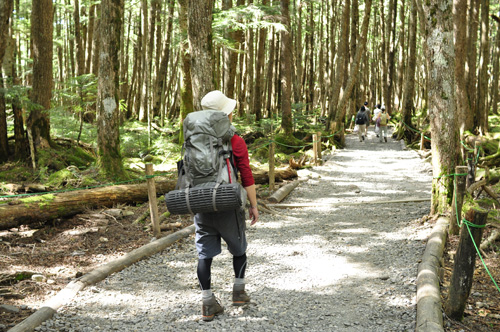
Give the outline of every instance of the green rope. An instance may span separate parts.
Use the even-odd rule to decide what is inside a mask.
[[[460,224],[458,225],[461,226],[463,224],[467,225],[468,227],[479,228],[484,228],[487,226],[485,225],[478,225],[473,223],[469,221],[464,218],[463,218]]]
[[[415,132],[421,134],[423,134],[423,132],[415,129],[411,127],[403,121],[401,119],[401,121],[406,127]],[[425,138],[430,141],[431,141],[431,138],[424,135],[424,139]]]

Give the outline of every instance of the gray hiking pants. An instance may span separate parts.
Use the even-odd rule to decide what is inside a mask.
[[[205,213],[199,213],[194,216],[194,223],[196,228],[195,243],[198,253],[199,259],[205,259],[212,258],[221,253],[221,237],[226,242],[229,252],[234,256],[241,256],[246,253],[247,244],[245,230],[246,230],[245,213],[244,208],[239,210]]]

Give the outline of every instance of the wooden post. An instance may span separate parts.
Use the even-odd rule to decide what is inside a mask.
[[[321,160],[322,156],[321,141],[321,132],[317,132],[317,152],[319,160]]]
[[[465,195],[466,175],[456,175],[454,183],[454,191],[452,207],[448,232],[451,235],[458,235],[460,230],[459,225],[458,227],[457,218],[460,222],[462,213],[461,215],[464,196]],[[467,174],[468,166],[456,166],[455,170],[455,174]]]
[[[273,192],[275,187],[275,144],[273,140],[269,146],[269,173],[268,171],[269,177],[269,188],[270,192]]]
[[[444,308],[446,315],[451,318],[457,320],[462,319],[466,303],[469,296],[473,280],[473,276],[475,265],[476,253],[476,249],[472,241],[473,241],[479,249],[483,230],[482,226],[486,225],[488,211],[480,208],[472,208],[466,214],[466,220],[480,227],[462,225],[461,230],[460,239],[455,257],[455,262],[449,288],[449,294],[446,300]]]
[[[421,132],[420,143],[420,150],[423,150],[424,148],[424,134],[425,133]]]
[[[160,235],[160,231],[158,215],[158,208],[156,194],[155,182],[153,176],[154,172],[153,170],[153,166],[150,162],[145,164],[146,169],[147,181],[148,192],[150,212],[151,219],[153,232],[154,236],[158,238]]]
[[[313,134],[312,139],[313,137],[313,152],[314,164],[317,165],[318,165],[318,153],[317,138],[317,134]]]

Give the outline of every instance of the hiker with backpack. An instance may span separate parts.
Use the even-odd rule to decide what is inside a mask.
[[[258,221],[259,216],[254,178],[250,167],[248,151],[245,141],[238,135],[231,124],[233,111],[236,105],[236,100],[227,97],[221,92],[217,90],[208,93],[201,100],[202,111],[189,113],[184,122],[185,144],[184,164],[181,168],[178,183],[180,193],[190,190],[199,194],[190,201],[192,196],[186,196],[187,208],[194,214],[195,234],[195,243],[198,254],[197,274],[202,295],[202,321],[212,321],[215,316],[223,313],[224,309],[211,290],[211,266],[213,258],[221,253],[221,237],[226,242],[227,247],[233,258],[234,279],[232,297],[233,306],[241,306],[251,301],[245,290],[245,272],[247,265],[246,249],[247,249],[245,214],[245,198],[250,201],[249,214],[252,226]],[[242,204],[225,209],[221,208],[228,201],[228,197],[222,197],[221,189],[228,188],[228,192],[239,187],[243,196],[236,195],[237,201]],[[235,180],[239,172],[242,186]],[[211,192],[204,198],[203,193],[207,191]],[[196,213],[193,209],[200,211],[211,211]],[[186,179],[181,180],[181,172]],[[189,185],[182,184],[189,181]]]
[[[365,109],[365,106],[362,106],[358,112],[356,116],[355,123],[358,127],[358,137],[360,142],[365,141],[366,125],[369,121],[369,117],[368,119]]]
[[[385,106],[381,106],[381,111],[382,112],[378,113],[377,120],[377,122],[379,122],[380,133],[379,142],[383,142],[383,141],[387,142],[387,137],[388,127],[387,125],[390,119],[390,115],[386,113]]]

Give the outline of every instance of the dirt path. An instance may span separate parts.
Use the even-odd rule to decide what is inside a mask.
[[[430,198],[431,167],[425,164],[414,151],[403,150],[400,142],[379,143],[372,132],[366,142],[359,142],[354,135],[347,136],[347,149],[336,151],[323,166],[301,171],[301,177],[310,179],[302,183],[284,203],[306,203],[321,202],[320,206],[278,211],[279,215],[263,214],[260,224],[248,228],[249,247],[248,288],[253,304],[238,308],[229,306],[232,275],[231,260],[226,250],[213,263],[212,288],[226,306],[226,313],[209,324],[199,321],[200,299],[195,271],[197,257],[191,236],[162,253],[140,262],[81,292],[70,305],[66,306],[52,319],[40,327],[39,331],[192,331],[250,331],[413,331],[415,327],[415,282],[418,262],[421,257],[431,226],[422,217],[428,214],[430,202],[372,204],[377,201],[400,200],[404,198]]]

